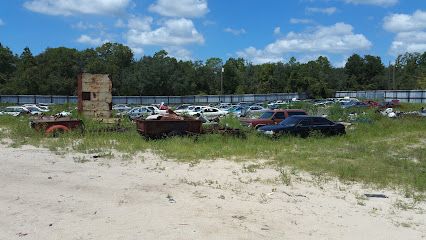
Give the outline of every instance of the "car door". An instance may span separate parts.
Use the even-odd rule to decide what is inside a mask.
[[[215,118],[220,116],[220,114],[219,110],[215,108],[211,108],[210,111],[211,113],[211,117]]]
[[[285,113],[283,112],[276,112],[273,117],[273,120],[275,124],[277,124],[282,121],[285,120]]]
[[[210,108],[206,108],[202,110],[204,116],[209,119],[214,118],[214,113],[212,109]]]
[[[302,119],[297,125],[295,130],[295,134],[299,135],[303,137],[308,137],[312,130],[312,120],[309,118],[304,118],[306,119]]]
[[[322,134],[327,135],[331,135],[333,131],[333,129],[334,123],[324,118],[315,118],[313,124],[314,129],[321,132]]]

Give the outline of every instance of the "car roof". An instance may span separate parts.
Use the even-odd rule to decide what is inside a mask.
[[[273,110],[269,110],[272,112],[306,112],[305,110],[299,109],[277,109]]]
[[[293,118],[321,118],[326,119],[325,117],[317,116],[300,115],[295,115],[288,117],[291,118],[289,117]]]

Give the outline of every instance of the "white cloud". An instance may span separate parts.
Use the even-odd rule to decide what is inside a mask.
[[[224,29],[224,31],[232,34],[236,36],[238,36],[246,33],[246,30],[242,28],[240,29],[234,29],[227,27],[229,28]]]
[[[139,55],[140,56],[144,54],[144,52],[143,48],[136,47],[132,47],[131,49],[132,51],[135,55]]]
[[[420,10],[416,10],[412,15],[404,14],[393,14],[384,18],[383,28],[390,32],[397,33],[393,41],[389,50],[389,54],[396,55],[402,54],[406,52],[426,52],[426,12]]]
[[[391,45],[389,52],[394,55],[402,54],[406,52],[412,52],[410,53],[417,52],[422,53],[426,51],[426,32],[424,31],[414,31],[410,32],[402,32],[397,34]]]
[[[94,24],[82,22],[83,21],[79,21],[78,23],[71,25],[72,28],[81,30],[85,30],[92,29],[101,30],[101,31],[106,29],[106,27],[101,23]]]
[[[236,52],[238,56],[249,60],[255,64],[269,63],[272,62],[281,62],[285,59],[281,56],[271,54],[267,54],[264,50],[260,50],[253,47],[248,47],[242,51]]]
[[[279,27],[275,27],[273,33],[276,35],[280,35],[281,33],[281,28]]]
[[[309,24],[314,23],[314,21],[310,19],[305,19],[291,18],[290,21],[291,24]]]
[[[131,29],[139,31],[150,31],[151,29],[151,25],[153,21],[153,18],[151,17],[142,17],[144,18],[136,17],[131,17],[128,21],[128,28]]]
[[[325,8],[315,8],[309,7],[311,8],[306,8],[306,12],[309,13],[320,13],[324,14],[331,15],[337,12],[337,8],[333,7]]]
[[[160,27],[153,30],[147,29],[133,28],[129,28],[126,36],[129,46],[153,45],[164,46],[178,46],[190,44],[200,44],[204,43],[204,39],[203,35],[198,32],[194,26],[193,22],[191,20],[183,18],[178,19],[171,19],[164,21]]]
[[[118,14],[124,12],[126,8],[131,4],[131,0],[32,0],[24,2],[24,7],[31,11],[51,15],[61,15],[68,16],[78,14],[88,14],[103,15]]]
[[[76,41],[83,44],[94,46],[98,46],[106,42],[108,42],[108,40],[103,40],[100,38],[94,38],[84,34],[80,36]]]
[[[188,61],[192,60],[192,53],[188,50],[184,48],[178,47],[169,47],[164,49],[168,52],[168,55],[175,58],[179,60]]]
[[[346,52],[357,49],[359,50],[364,49],[369,49],[372,44],[363,34],[354,34],[352,25],[342,23],[337,23],[331,26],[322,26],[318,27],[312,32],[297,33],[293,32],[288,33],[286,37],[280,39],[273,43],[269,44],[265,49],[272,53],[295,52],[323,52],[321,51],[336,53]]]
[[[127,26],[124,20],[123,22],[123,19],[119,19],[115,22],[114,26],[118,28],[125,28]]]
[[[333,63],[333,67],[334,66],[338,68],[342,68],[345,67],[346,63],[347,63],[348,57],[345,56],[341,61]]]
[[[205,26],[209,26],[217,24],[216,23],[216,22],[209,20],[205,20],[205,22],[204,20],[202,24]]]
[[[0,26],[6,25],[5,24],[4,22],[1,18],[0,20]]]
[[[393,14],[384,18],[384,26],[383,24],[384,29],[390,32],[399,33],[397,32],[415,31],[419,30],[426,29],[426,11],[416,10],[412,15],[404,14]]]
[[[149,6],[149,11],[157,13],[163,16],[172,17],[185,17],[189,18],[196,17],[201,17],[205,15],[209,11],[208,6],[207,0],[157,0],[156,3]]]
[[[356,51],[371,49],[372,44],[364,35],[353,33],[353,28],[351,25],[343,23],[337,23],[331,26],[319,26],[310,31],[300,33],[290,32],[284,37],[279,39],[272,43],[267,45],[264,49],[260,50],[250,47],[243,51],[237,52],[237,55],[247,58],[256,63],[260,63],[272,60],[282,59],[282,56],[288,53],[301,53],[305,54],[326,53],[336,54],[349,53]]]
[[[388,6],[392,6],[398,3],[398,0],[345,0],[346,3],[360,4],[373,5],[388,7]]]

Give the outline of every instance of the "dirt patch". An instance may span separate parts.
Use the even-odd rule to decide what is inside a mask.
[[[221,160],[196,163],[180,163],[163,159],[151,152],[123,158],[119,153],[107,158],[94,154],[81,154],[69,153],[59,156],[47,150],[28,146],[14,149],[0,143],[0,239],[240,239],[421,239],[426,237],[425,203],[412,204],[410,200],[393,191],[366,188],[357,184],[344,184],[334,179],[311,175],[291,169],[276,169],[272,166],[264,164],[265,160],[254,163]],[[365,193],[384,193],[388,198],[366,198]]]

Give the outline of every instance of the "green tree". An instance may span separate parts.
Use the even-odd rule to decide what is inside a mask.
[[[16,56],[14,56],[12,52],[9,48],[5,47],[0,43],[0,86],[1,88],[0,93],[4,93],[6,90],[4,86],[4,85],[9,84],[10,79],[12,74],[16,69],[16,60],[17,62]]]

